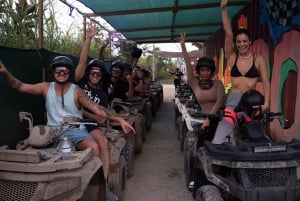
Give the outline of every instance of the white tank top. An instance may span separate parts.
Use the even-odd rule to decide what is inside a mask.
[[[74,90],[76,86],[76,85],[72,84],[66,94],[64,94],[64,108],[62,107],[62,103],[61,96],[56,96],[54,85],[55,87],[55,82],[51,82],[47,93],[46,100],[47,120],[47,125],[52,126],[59,126],[62,121],[63,117],[74,117],[83,119],[82,118],[83,111],[82,108],[78,109],[75,103],[74,98]]]

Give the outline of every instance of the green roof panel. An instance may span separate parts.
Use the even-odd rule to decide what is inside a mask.
[[[88,16],[96,17],[100,16],[119,32],[123,34],[128,40],[132,40],[138,43],[150,43],[173,42],[176,37],[182,32],[186,32],[186,40],[190,42],[195,41],[205,41],[215,32],[222,27],[222,23],[220,9],[220,0],[135,0],[115,0],[111,1],[103,0],[77,0],[93,11],[93,13],[89,13]],[[230,0],[228,7],[229,13],[231,17],[238,13],[251,0]]]

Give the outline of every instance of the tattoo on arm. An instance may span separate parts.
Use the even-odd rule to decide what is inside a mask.
[[[77,86],[75,90],[77,91],[79,102],[83,104],[84,103],[85,103],[85,107],[87,107],[92,104],[93,104],[93,103],[90,99],[84,92],[81,88],[78,87]]]
[[[114,117],[114,115],[111,111],[104,107],[102,107],[102,108],[106,114],[107,115],[107,119],[111,119],[109,118]]]
[[[81,88],[77,87],[76,87],[80,103],[84,104],[84,107],[91,109],[88,107],[91,105],[95,105],[106,114],[106,117],[103,118],[109,119],[110,119],[110,118],[115,116],[111,111],[104,107],[100,105],[98,105],[91,100],[84,92]]]

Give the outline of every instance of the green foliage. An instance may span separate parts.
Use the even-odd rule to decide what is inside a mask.
[[[170,69],[174,69],[176,68],[176,64],[171,58],[167,58],[157,57],[155,58],[154,58],[156,65],[155,71],[156,75],[156,78],[160,80],[163,79],[168,79],[171,77],[167,70]],[[145,56],[140,58],[138,64],[143,67],[146,68],[151,68],[153,61],[153,56],[149,54],[150,55],[145,55]],[[159,47],[158,49],[155,50],[159,50]]]
[[[38,23],[37,4],[37,0],[29,0],[28,4],[26,0],[20,0],[16,1],[12,0],[5,0],[1,1],[0,14],[0,25],[1,29],[0,31],[1,35],[0,42],[1,45],[10,47],[37,48]]]
[[[160,79],[160,83],[163,84],[174,84],[174,80],[170,78],[171,79]]]
[[[38,48],[39,34],[39,29],[38,0],[0,0],[0,32],[1,36],[0,41],[0,45],[8,47],[24,49],[34,49]],[[43,22],[44,26],[43,29],[44,33],[43,42],[43,48],[56,52],[74,55],[79,55],[80,53],[83,41],[83,35],[81,29],[71,31],[71,30],[64,31],[59,27],[55,18],[55,8],[53,4],[53,0],[45,1],[43,6],[44,11]],[[98,48],[95,48],[95,41],[93,41],[91,51],[96,58],[98,54]]]

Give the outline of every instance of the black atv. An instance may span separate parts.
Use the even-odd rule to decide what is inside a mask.
[[[228,200],[257,201],[294,201],[300,198],[300,187],[299,176],[296,171],[300,165],[300,141],[295,139],[290,142],[281,142],[275,143],[264,131],[265,126],[274,119],[282,118],[282,113],[276,113],[268,112],[255,119],[253,113],[257,114],[258,110],[253,110],[253,104],[248,102],[246,105],[240,104],[241,108],[247,115],[251,114],[251,118],[241,118],[236,122],[238,126],[234,145],[228,142],[221,144],[213,144],[209,141],[205,141],[203,146],[198,149],[196,165],[197,169],[194,190],[195,200],[200,201],[219,200],[217,201]],[[251,110],[249,114],[249,107]]]

